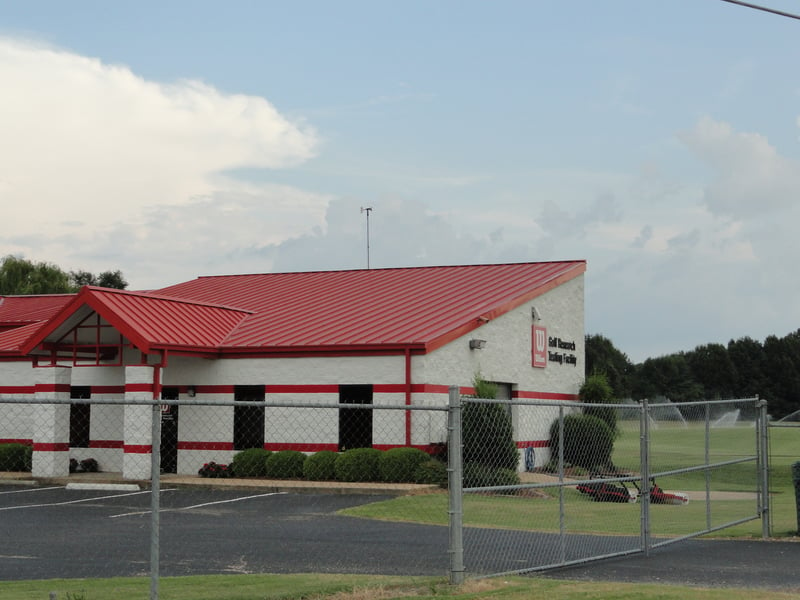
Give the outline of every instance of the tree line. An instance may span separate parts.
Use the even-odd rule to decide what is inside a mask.
[[[800,409],[800,329],[781,338],[771,334],[763,342],[747,337],[729,341],[726,345],[715,343],[701,345],[689,351],[683,351],[648,359],[636,365],[607,338],[598,334],[586,335],[586,374],[602,373],[606,376],[616,399],[653,399],[662,395],[674,402],[754,397],[758,396],[768,401],[769,411],[773,418],[780,418]]]
[[[128,284],[119,270],[102,272],[97,274],[82,270],[74,271],[65,271],[55,265],[45,262],[35,262],[11,255],[7,255],[0,260],[0,295],[25,295],[71,293],[75,292],[85,285],[91,285],[119,289],[125,289]]]

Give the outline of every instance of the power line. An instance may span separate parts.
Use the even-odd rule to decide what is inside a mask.
[[[750,3],[739,0],[722,0],[722,1],[766,12],[789,18],[800,20],[800,15],[795,14]]]

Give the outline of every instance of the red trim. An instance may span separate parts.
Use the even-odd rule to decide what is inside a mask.
[[[33,452],[64,452],[69,451],[70,447],[68,442],[62,443],[47,443],[33,442]]]
[[[178,450],[219,450],[226,451],[233,450],[233,442],[214,442],[192,441],[178,441]]]
[[[405,356],[405,383],[404,387],[405,399],[405,405],[409,407],[412,403],[412,383],[411,385],[412,377],[411,354],[407,349]],[[405,444],[410,446],[412,438],[412,420],[411,411],[405,411]]]
[[[286,384],[284,385],[266,385],[265,393],[339,393],[339,384]]]
[[[90,440],[90,448],[103,449],[123,449],[124,445],[123,441],[117,440]]]
[[[234,385],[195,385],[196,393],[213,394],[234,394]],[[179,386],[179,392],[186,395],[189,385]]]
[[[129,454],[150,454],[152,449],[151,445],[147,444],[123,444],[123,449],[124,453]]]
[[[44,383],[40,384],[35,384],[35,393],[70,393],[70,384],[59,384]]]
[[[35,386],[0,386],[0,393],[5,394],[31,394],[35,393]]]
[[[576,394],[572,394],[549,392],[542,392],[517,390],[512,392],[512,398],[542,400],[552,400],[575,401],[579,400],[579,396]]]
[[[125,392],[152,392],[154,388],[153,383],[125,383]]]
[[[0,438],[0,444],[21,444],[29,446],[33,446],[33,439],[27,439],[19,438],[21,439],[7,438],[4,439]]]
[[[536,441],[517,441],[516,444],[517,448],[522,449],[529,447],[540,448],[545,448],[550,446],[550,440],[538,440]]]
[[[264,448],[271,451],[294,450],[303,452],[338,451],[338,444],[334,443],[265,443]]]

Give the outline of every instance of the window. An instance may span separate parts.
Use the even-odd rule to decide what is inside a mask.
[[[234,406],[234,425],[233,438],[234,450],[242,450],[250,448],[263,448],[265,440],[265,408],[261,406]],[[233,399],[237,402],[263,402],[265,398],[265,385],[244,385],[235,387]]]
[[[90,445],[90,427],[91,405],[87,403],[74,403],[70,405],[70,416],[69,445],[73,448],[88,448]],[[88,386],[72,386],[70,389],[70,395],[71,399],[91,399],[91,388]]]

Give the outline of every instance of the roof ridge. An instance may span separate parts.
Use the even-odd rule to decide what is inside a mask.
[[[176,303],[222,309],[235,311],[247,314],[254,314],[252,310],[226,305],[183,298],[176,296],[172,296],[157,294],[146,292],[123,290],[112,288],[106,288],[95,286],[84,286],[84,289],[106,293],[119,294],[149,299],[161,300]]]
[[[458,269],[465,268],[511,266],[520,265],[535,265],[577,263],[585,263],[587,259],[570,259],[568,260],[527,261],[496,263],[495,262],[447,265],[429,265],[368,268],[342,269],[325,270],[321,269],[305,271],[286,271],[209,275],[198,275],[193,281],[204,279],[217,279],[241,277],[258,277],[278,275],[294,275],[317,274],[344,273],[375,272],[379,271],[383,272],[401,270],[401,271],[435,269]]]

